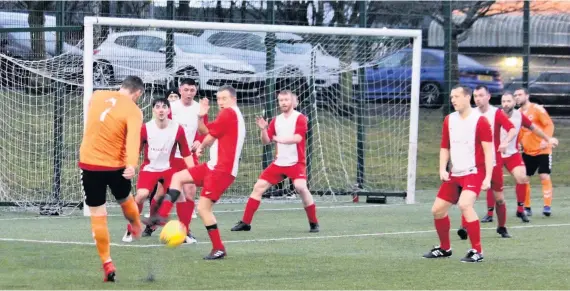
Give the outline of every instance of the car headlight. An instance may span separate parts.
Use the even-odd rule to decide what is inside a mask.
[[[216,73],[230,74],[233,72],[230,70],[226,69],[213,65],[209,64],[205,64],[204,67],[207,70]]]

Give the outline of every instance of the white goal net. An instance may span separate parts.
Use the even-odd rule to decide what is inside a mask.
[[[247,134],[236,181],[224,196],[225,201],[241,200],[248,196],[261,171],[270,163],[275,154],[275,148],[261,144],[254,117],[263,116],[270,120],[279,113],[276,97],[280,90],[292,90],[301,98],[298,110],[309,117],[309,131],[307,144],[308,180],[311,191],[323,198],[336,201],[350,201],[353,194],[381,196],[407,196],[406,202],[414,202],[419,96],[419,59],[421,48],[421,35],[419,31],[403,30],[278,26],[86,17],[85,26],[83,60],[67,55],[35,62],[23,61],[1,55],[3,80],[0,86],[0,109],[4,116],[0,128],[0,147],[4,153],[0,158],[0,203],[20,207],[35,207],[43,205],[74,206],[82,202],[77,164],[83,125],[85,106],[94,90],[117,88],[126,76],[135,75],[142,78],[148,88],[139,102],[147,121],[152,118],[150,105],[153,98],[162,97],[167,89],[176,87],[183,78],[192,78],[199,83],[199,96],[214,99],[216,90],[223,85],[232,85],[238,91],[238,101],[246,122]],[[290,198],[294,193],[291,182],[286,180],[266,193],[266,197]],[[215,119],[217,108],[213,108],[210,120]]]

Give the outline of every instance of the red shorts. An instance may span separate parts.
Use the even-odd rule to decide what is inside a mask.
[[[494,166],[492,175],[491,180],[491,189],[494,191],[498,192],[502,192],[503,191],[504,183],[502,160],[498,160],[496,166]]]
[[[514,154],[508,157],[504,157],[502,158],[503,162],[502,164],[506,167],[508,171],[512,173],[515,168],[519,166],[525,167],[525,165],[521,154],[517,152],[517,153]]]
[[[478,197],[480,193],[483,180],[485,175],[481,172],[476,174],[472,174],[464,176],[456,177],[450,176],[450,181],[444,181],[441,185],[438,192],[437,197],[453,204],[457,203],[462,190],[469,190],[474,192]]]
[[[188,169],[189,172],[193,180],[195,185],[202,188],[200,195],[204,197],[209,199],[214,202],[218,201],[221,197],[225,190],[227,190],[235,180],[235,177],[228,173],[222,172],[223,171],[212,170],[208,168],[207,163],[203,163]]]
[[[177,172],[188,168],[183,158],[173,158],[175,159],[171,161],[171,167]],[[194,163],[194,166],[198,165],[198,157],[194,154],[192,154],[192,158]]]
[[[163,185],[169,185],[173,174],[176,172],[171,169],[159,172],[140,171],[137,182],[136,189],[146,189],[150,191],[154,191],[153,190],[159,181],[159,180],[163,180]]]
[[[294,165],[290,166],[279,166],[274,164],[276,163],[272,163],[260,174],[259,178],[268,182],[274,185],[282,181],[286,176],[293,181],[299,179],[307,179],[306,174],[306,168],[304,164],[298,163]]]

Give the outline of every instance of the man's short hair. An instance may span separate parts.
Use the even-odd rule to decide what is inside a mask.
[[[196,87],[198,86],[195,80],[194,79],[186,78],[182,80],[181,81],[179,87],[180,85],[180,87],[184,85],[192,86],[196,86]]]
[[[295,98],[299,97],[293,92],[294,91],[289,90],[283,90],[279,92],[278,95],[290,95]]]
[[[173,89],[169,89],[165,92],[165,96],[163,97],[167,98],[172,94],[176,94],[178,97],[179,98],[181,97],[178,89],[176,88],[171,88]]]
[[[488,87],[484,85],[477,85],[475,88],[475,90],[480,90],[484,89],[486,93],[489,93]]]
[[[237,94],[236,89],[229,85],[223,85],[225,86],[221,86],[218,90],[218,93],[225,91],[227,91],[232,97],[236,98],[237,96]]]
[[[509,95],[514,96],[513,92],[506,90],[508,91],[504,91],[502,95],[502,96]]]
[[[516,91],[522,90],[523,91],[525,95],[529,95],[528,89],[527,89],[523,87],[519,88],[514,91]]]
[[[139,90],[144,92],[145,88],[144,89],[144,84],[141,78],[137,76],[128,76],[122,81],[121,88],[125,89],[133,93]]]
[[[168,99],[164,97],[160,97],[153,100],[152,105],[153,109],[157,104],[161,103],[164,104],[169,108],[170,108],[170,103]]]
[[[452,90],[457,89],[462,89],[463,94],[471,96],[472,94],[472,89],[469,87],[464,85],[458,84],[453,87]]]

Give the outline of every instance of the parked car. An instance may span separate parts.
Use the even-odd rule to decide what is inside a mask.
[[[372,99],[410,98],[412,53],[412,49],[402,49],[382,59],[376,65],[366,68],[365,77],[367,82],[366,97]],[[420,105],[427,107],[440,107],[443,99],[444,77],[444,51],[435,49],[423,49],[421,57],[420,88]],[[485,66],[464,55],[458,54],[459,75],[459,83],[474,88],[478,85],[488,86],[491,96],[499,96],[503,91],[503,84],[499,71]]]
[[[201,90],[214,92],[222,85],[233,85],[239,93],[256,93],[257,89],[255,85],[256,80],[254,67],[242,61],[230,59],[220,55],[206,54],[205,48],[191,45],[194,36],[181,33],[173,33],[174,49],[173,67],[171,71],[166,70],[166,31],[129,31],[127,32],[111,33],[103,43],[94,50],[94,80],[95,86],[102,87],[109,86],[122,80],[130,74],[139,74],[145,82],[161,85],[178,85],[180,80],[184,78],[192,78],[198,81]]]
[[[570,105],[570,73],[560,72],[542,72],[539,76],[533,79],[529,80],[528,88],[530,96],[530,101],[545,105]],[[508,90],[512,92],[517,89],[522,87],[522,78],[517,78],[512,80],[505,86],[507,91]]]

